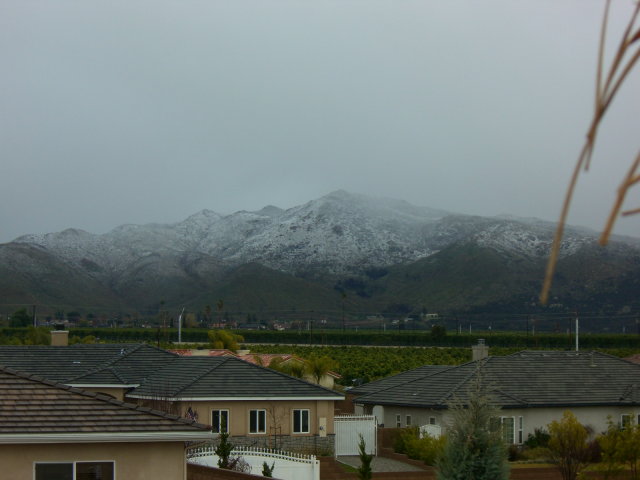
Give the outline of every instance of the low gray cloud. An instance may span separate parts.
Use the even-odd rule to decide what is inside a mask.
[[[480,215],[510,214],[555,220],[591,113],[598,35],[603,6],[600,0],[374,1],[190,1],[30,2],[7,0],[0,4],[0,136],[2,183],[0,187],[0,242],[27,233],[55,231],[74,226],[100,234],[122,223],[175,222],[206,207],[223,213],[258,209],[269,203],[287,208],[339,189],[405,199],[415,204]],[[580,180],[570,222],[601,229],[617,186],[639,147],[636,121],[640,94],[636,74],[622,92],[602,131],[591,172]],[[632,2],[615,2],[610,31],[616,40],[632,8]],[[640,217],[621,220],[616,231],[640,236]],[[634,193],[627,203],[639,206],[640,196]]]

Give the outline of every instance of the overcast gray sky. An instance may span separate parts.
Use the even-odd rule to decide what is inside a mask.
[[[221,213],[258,209],[268,204],[286,208],[317,198],[335,189],[404,199],[418,205],[480,215],[510,214],[555,220],[591,113],[599,27],[603,9],[603,0],[139,0],[87,2],[78,0],[1,0],[0,5],[0,243],[24,234],[58,231],[72,226],[101,234],[122,223],[177,222],[206,207]],[[635,72],[605,121],[591,171],[581,178],[569,222],[601,229],[623,174],[639,148],[640,74]],[[615,0],[610,31],[616,42],[633,6],[631,0]],[[639,216],[619,221],[616,232],[640,236]],[[640,207],[637,191],[629,198],[628,207]]]

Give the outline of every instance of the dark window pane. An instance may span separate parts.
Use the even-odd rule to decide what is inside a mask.
[[[225,433],[228,432],[228,416],[229,412],[226,410],[221,410],[220,413],[220,428],[221,432]]]
[[[113,462],[76,462],[76,480],[113,480],[114,476],[114,466]]]
[[[212,413],[212,431],[215,433],[221,433],[220,430],[220,411],[218,410],[213,410]]]
[[[301,429],[301,427],[300,410],[294,410],[293,421],[294,422],[293,429],[294,433],[300,433]]]
[[[39,463],[35,465],[35,480],[73,480],[73,464],[71,463],[56,464],[52,463]]]

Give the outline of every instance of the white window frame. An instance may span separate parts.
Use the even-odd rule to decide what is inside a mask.
[[[628,426],[632,426],[633,422],[633,418],[632,414],[628,413],[624,413],[620,415],[620,428],[623,429],[627,428]]]
[[[68,465],[72,465],[72,479],[76,480],[77,475],[77,471],[76,464],[93,463],[111,463],[113,466],[113,475],[111,479],[105,479],[108,480],[116,480],[116,460],[90,460],[64,461],[33,461],[33,479],[36,480],[36,471],[37,465],[58,464]]]
[[[220,434],[221,433],[229,433],[229,420],[230,418],[228,409],[211,409],[211,420],[212,432]],[[226,413],[226,423],[224,431],[222,428],[221,421],[223,412]],[[214,422],[214,412],[218,412],[218,419],[217,426]]]
[[[259,434],[266,434],[266,409],[250,409],[249,412],[249,422],[248,429],[249,433],[254,435]],[[255,431],[252,431],[251,418],[254,411],[256,415],[256,427]],[[264,424],[263,425],[263,430],[260,429],[260,423]],[[260,417],[262,417],[262,422],[260,421]]]
[[[406,415],[405,420],[405,425],[408,427],[412,425],[412,416],[410,415]]]
[[[401,414],[396,414],[396,428],[401,428]]]
[[[310,433],[311,423],[310,409],[292,409],[292,434],[306,434]],[[305,412],[306,414],[306,431],[304,428],[304,424],[303,417]],[[296,417],[298,417],[299,430],[295,430],[296,421]]]
[[[511,444],[515,444],[516,440],[516,416],[500,416],[500,431],[501,437],[505,443],[505,444],[509,445]],[[507,438],[505,438],[508,432],[505,428],[505,420],[509,420],[512,421],[512,430],[509,435],[513,442],[509,442]]]
[[[518,445],[522,445],[524,440],[523,439],[523,416],[519,416],[518,419],[517,438],[516,437],[517,443]]]

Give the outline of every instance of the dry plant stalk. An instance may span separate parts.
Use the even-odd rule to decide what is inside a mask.
[[[611,0],[606,0],[600,37],[599,47],[594,114],[587,132],[585,143],[578,157],[566,194],[552,245],[540,298],[542,305],[547,303],[549,294],[559,255],[561,243],[572,197],[577,183],[578,176],[582,170],[587,171],[590,164],[599,126],[603,119],[605,114],[621,86],[640,58],[640,27],[634,27],[640,11],[640,2],[637,2],[612,62],[605,77],[604,73],[604,51],[609,12]],[[640,181],[640,152],[636,157],[618,190],[618,194],[599,240],[600,245],[607,244],[617,218],[620,214],[625,197],[630,188]],[[622,212],[622,216],[640,213],[640,208]]]

